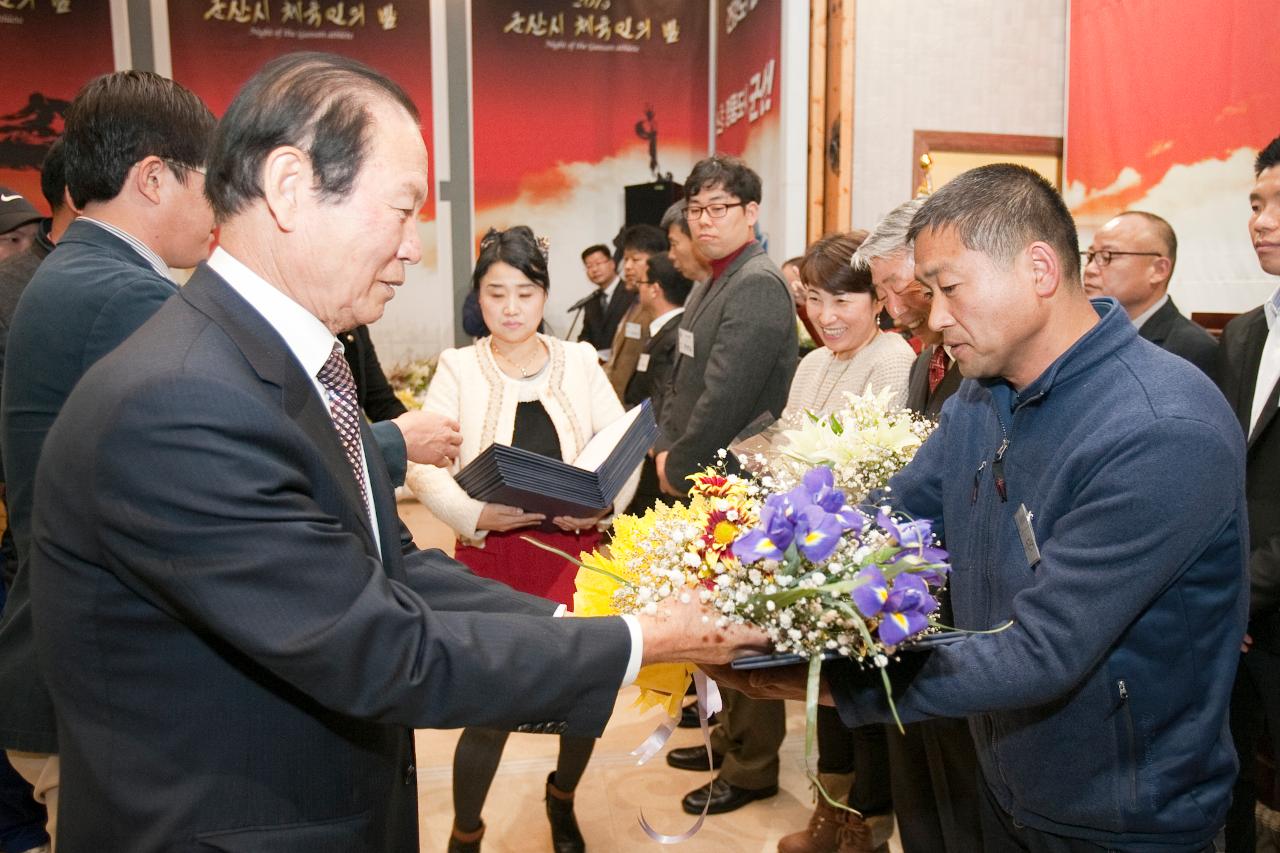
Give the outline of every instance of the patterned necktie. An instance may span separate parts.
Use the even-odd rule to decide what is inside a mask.
[[[946,374],[949,362],[949,358],[943,346],[939,343],[935,348],[928,363],[928,372],[927,376],[930,394],[934,393]]]
[[[343,353],[342,345],[335,342],[333,350],[316,377],[328,393],[330,415],[342,444],[356,482],[366,514],[371,515],[369,508],[369,497],[366,490],[359,424],[360,417],[356,387],[352,373]]]

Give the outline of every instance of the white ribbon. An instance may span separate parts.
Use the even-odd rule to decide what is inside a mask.
[[[721,695],[715,682],[700,671],[694,671],[693,678],[697,700],[698,719],[708,762],[708,770],[714,775],[714,761],[710,738],[709,716],[722,710],[723,704]],[[641,811],[639,821],[642,830],[653,840],[663,844],[676,844],[688,840],[699,832],[707,815],[711,799],[708,792],[702,812],[691,827],[682,833],[669,835],[658,832],[646,819]],[[639,757],[638,764],[644,764],[664,746],[676,727],[676,719],[670,718],[662,723],[631,755]]]

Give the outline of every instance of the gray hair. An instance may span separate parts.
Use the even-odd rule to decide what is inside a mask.
[[[894,208],[878,223],[871,233],[862,243],[851,259],[851,266],[856,270],[870,270],[870,261],[912,251],[912,246],[907,236],[909,228],[915,215],[924,203],[924,198],[914,198]]]
[[[1073,218],[1057,190],[1037,172],[1024,166],[1007,163],[997,163],[971,169],[954,178],[928,197],[912,220],[907,236],[913,243],[922,231],[952,228],[967,249],[985,254],[1006,266],[1033,241],[1043,241],[1053,248],[1058,257],[1064,285],[1080,289],[1080,262],[1078,238]]]
[[[691,232],[685,214],[685,202],[682,200],[674,203],[668,207],[660,221],[659,226],[666,234],[672,225],[678,225],[682,231],[686,236],[691,237]]]

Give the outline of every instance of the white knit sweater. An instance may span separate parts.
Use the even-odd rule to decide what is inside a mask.
[[[405,482],[419,500],[463,539],[474,543],[482,540],[486,533],[475,528],[485,503],[472,498],[454,481],[454,475],[492,443],[512,444],[517,403],[540,400],[555,428],[564,460],[572,461],[595,433],[625,413],[600,366],[595,349],[588,342],[567,343],[555,338],[539,335],[550,355],[546,368],[533,380],[514,379],[501,371],[493,356],[490,338],[484,338],[469,347],[442,352],[423,407],[458,420],[463,440],[457,462],[449,469],[410,463]],[[615,499],[615,512],[622,512],[635,493],[640,471],[639,466]]]
[[[790,414],[802,409],[817,415],[823,415],[844,405],[845,393],[862,394],[868,391],[880,392],[886,388],[892,389],[891,405],[899,406],[906,402],[910,369],[917,355],[901,336],[895,333],[881,333],[848,361],[837,360],[828,348],[822,347],[808,354],[798,365],[790,390],[785,413]]]

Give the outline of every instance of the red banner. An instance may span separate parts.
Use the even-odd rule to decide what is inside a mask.
[[[473,0],[472,57],[475,197],[477,238],[486,228],[525,224],[551,239],[552,297],[546,315],[552,328],[563,333],[568,324],[563,309],[590,291],[578,256],[583,247],[612,239],[624,219],[624,186],[653,180],[651,152],[656,156],[656,170],[681,183],[694,163],[706,153],[708,137],[708,17],[706,4],[674,0]]]
[[[365,3],[342,0],[169,0],[168,7],[173,78],[198,94],[219,117],[243,84],[268,60],[294,51],[323,51],[354,58],[386,74],[401,85],[420,109],[423,137],[432,153],[432,91],[428,0],[369,0]],[[435,198],[432,192],[419,216],[424,222],[435,219]]]
[[[79,89],[92,78],[115,70],[110,9],[107,0],[4,0],[0,5],[0,53],[5,61],[4,85],[0,87],[0,184],[22,193],[37,207],[48,212],[39,187],[39,168],[48,147],[62,132],[65,109]]]
[[[781,86],[782,0],[718,0],[716,7],[716,70],[715,151],[740,157],[762,177],[763,191],[759,227],[767,247],[771,224],[779,221],[783,173],[780,118]]]
[[[1275,285],[1259,269],[1246,232],[1255,153],[1280,132],[1280,91],[1274,83],[1280,73],[1280,54],[1273,48],[1280,36],[1280,23],[1267,0],[1185,0],[1176,4],[1156,0],[1073,0],[1070,7],[1069,100],[1064,192],[1087,242],[1094,230],[1122,209],[1147,209],[1172,223],[1180,245],[1172,289],[1183,310],[1238,311],[1258,304]]]

